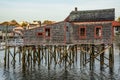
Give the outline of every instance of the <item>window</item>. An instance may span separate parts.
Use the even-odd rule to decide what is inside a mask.
[[[43,33],[39,32],[38,35],[39,36],[43,35]]]
[[[38,32],[37,35],[38,36],[42,36],[44,34],[42,32]]]
[[[87,38],[86,37],[86,27],[80,27],[79,31],[79,35],[81,39]]]
[[[66,30],[68,33],[68,26],[66,26]]]
[[[97,26],[96,28],[95,26],[95,38],[101,38],[102,36],[102,27],[101,26]]]
[[[115,27],[115,30],[118,31],[118,27]]]
[[[45,35],[46,37],[50,37],[50,28],[46,28],[45,31]]]

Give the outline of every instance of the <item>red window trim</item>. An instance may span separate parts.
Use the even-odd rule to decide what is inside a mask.
[[[94,37],[96,38],[100,38],[98,39],[102,38],[102,26],[95,26],[94,33]],[[97,36],[96,33],[96,29],[99,28],[101,29],[101,36]]]
[[[86,37],[86,26],[80,26],[79,29],[79,38],[81,39],[85,39]],[[85,33],[84,36],[81,36],[80,33],[80,29],[83,28],[85,29]]]
[[[50,28],[46,28],[45,26],[45,38],[50,39],[51,35],[51,29]],[[49,29],[50,31],[50,36],[46,36],[46,29]]]

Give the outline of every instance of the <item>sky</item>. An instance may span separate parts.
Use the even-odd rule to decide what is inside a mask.
[[[20,21],[26,21],[31,22],[35,20],[40,21],[48,20],[57,21],[57,22],[60,21],[64,20],[69,14],[70,12],[74,10],[75,6],[76,8],[77,6],[78,10],[93,10],[100,9],[115,8],[115,18],[119,17],[120,15],[120,0],[0,0],[0,22],[15,20],[19,22]]]

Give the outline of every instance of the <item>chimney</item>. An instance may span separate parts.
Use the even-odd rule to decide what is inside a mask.
[[[75,7],[75,11],[77,11],[77,7]]]

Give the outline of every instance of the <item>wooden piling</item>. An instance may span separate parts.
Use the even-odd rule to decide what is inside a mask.
[[[22,49],[20,45],[19,50],[19,62],[21,65],[21,57]]]
[[[40,65],[40,44],[38,47],[38,65]]]
[[[49,61],[50,57],[49,59],[50,55],[50,51],[49,50],[50,46],[48,46],[48,71],[50,68],[50,59]]]
[[[94,69],[94,46],[96,46],[92,44],[91,46],[92,50],[92,52],[90,54],[90,70],[93,71]]]
[[[16,51],[16,47],[14,45],[14,53],[13,58],[14,62],[13,60],[13,66],[15,70],[15,59]]]
[[[103,71],[104,69],[104,51],[101,55],[100,53],[100,70]],[[103,44],[102,44],[99,46],[101,51],[103,51],[105,49],[105,45]]]
[[[57,48],[55,44],[54,49],[54,58],[55,68],[57,63],[56,58],[56,48]]]
[[[10,47],[8,45],[7,53],[8,51],[8,55],[7,59],[8,57],[7,64],[9,70],[9,61],[10,63],[9,58],[10,55],[9,54]]]
[[[29,68],[30,62],[30,48],[27,49],[28,53],[27,60],[28,66]]]
[[[26,69],[25,62],[25,54],[26,56],[25,51],[26,47],[24,45],[22,48],[22,69],[24,73]]]
[[[20,54],[22,53],[22,67],[23,71],[25,71],[27,66],[29,67],[31,64],[31,70],[32,68],[33,63],[35,67],[36,64],[38,60],[38,65],[42,64],[41,63],[41,61],[45,62],[46,66],[48,66],[48,69],[50,69],[52,62],[55,66],[53,67],[57,67],[56,66],[58,62],[61,67],[61,65],[65,67],[65,70],[70,64],[70,68],[71,67],[73,63],[73,68],[74,66],[75,60],[77,64],[78,58],[77,60],[78,55],[78,50],[76,49],[80,49],[80,68],[84,68],[84,66],[88,63],[89,63],[89,67],[91,71],[94,71],[95,59],[99,61],[100,61],[100,69],[101,71],[104,70],[104,67],[109,67],[110,73],[113,73],[114,65],[114,57],[113,44],[111,45],[111,49],[109,45],[108,46],[107,48],[106,47],[105,49],[105,44],[93,45],[95,44],[82,44],[80,45],[58,45],[60,46],[53,45],[49,45],[45,46],[41,45],[42,46],[38,45],[37,48],[34,46],[25,46],[21,47],[21,53],[19,53],[19,63],[21,58]],[[14,49],[13,55],[10,51],[10,48],[12,47],[6,46],[4,60],[4,67],[6,67],[6,65],[9,70],[10,64],[10,54],[13,58],[13,65],[15,68],[16,50],[16,46],[13,47]],[[107,50],[109,48],[110,48],[109,50],[109,59],[108,58],[104,56],[105,52],[106,48]],[[109,60],[109,61],[108,65],[105,61],[104,63],[104,59]],[[86,56],[87,54],[91,56],[89,58]],[[99,57],[101,58],[97,58],[97,56]]]
[[[67,55],[68,57],[67,52],[67,46],[64,46],[64,55],[65,67],[65,71],[67,67]]]
[[[70,61],[70,65],[69,63],[71,69],[72,59],[72,53],[71,46],[69,46],[69,51]]]
[[[73,65],[74,67],[74,61],[75,57],[74,46],[73,44],[72,49],[72,55]]]
[[[81,49],[80,54],[80,69],[84,68],[83,67],[83,51]],[[82,45],[79,45],[80,48],[82,48]]]
[[[45,56],[45,65],[47,65],[47,50],[46,46],[44,46],[44,50]]]
[[[84,65],[82,66],[86,67],[87,55],[86,54],[88,53],[84,52],[84,64],[83,62]],[[88,45],[86,43],[85,46],[85,51],[89,51],[86,49],[88,49]]]
[[[41,46],[41,49],[42,57],[41,60],[42,58],[42,62],[43,64],[44,53],[43,46]]]
[[[6,62],[7,58],[7,47],[6,45],[5,50],[4,61],[4,68],[6,68],[7,60]]]
[[[114,64],[114,55],[113,44],[111,44],[111,48],[109,50],[109,70],[110,74],[113,74]]]
[[[31,53],[30,59],[31,69],[32,71],[33,59],[32,52],[33,50],[31,45],[30,47],[30,55]]]
[[[77,63],[77,52],[78,54],[77,49],[77,45],[75,45],[75,49],[76,59],[76,65]]]
[[[33,63],[35,67],[36,61],[36,48],[37,47],[33,46]]]

